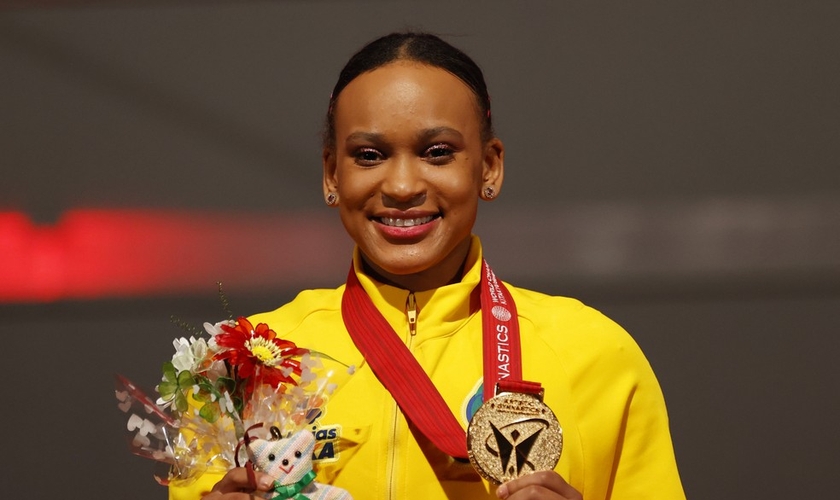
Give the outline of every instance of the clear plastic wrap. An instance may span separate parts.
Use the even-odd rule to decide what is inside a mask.
[[[125,377],[116,375],[116,395],[119,409],[126,414],[129,446],[135,454],[152,459],[169,467],[167,477],[155,476],[163,484],[176,481],[190,482],[209,471],[222,473],[237,465],[249,461],[247,446],[241,446],[247,429],[256,439],[272,439],[270,429],[275,428],[284,439],[307,429],[321,414],[335,391],[347,381],[354,369],[324,354],[308,350],[278,337],[266,324],[253,325],[244,317],[204,326],[210,338],[178,338],[173,343],[176,351],[171,361],[164,364],[162,380],[156,388],[160,397],[156,402]]]

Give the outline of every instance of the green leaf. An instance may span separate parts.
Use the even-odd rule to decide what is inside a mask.
[[[189,370],[182,370],[178,375],[177,381],[179,386],[185,389],[195,385],[195,380],[192,374]]]
[[[163,381],[158,386],[158,391],[161,396],[165,399],[169,399],[178,389],[178,384],[174,382],[168,381]]]
[[[218,395],[215,387],[205,378],[201,378],[196,381],[199,389],[199,392],[207,394],[214,394]]]
[[[244,402],[242,398],[240,397],[233,397],[232,400],[235,411],[241,415],[242,412],[244,408]]]
[[[232,378],[226,377],[219,377],[215,383],[216,388],[220,393],[223,392],[233,393],[236,386],[236,382]]]
[[[207,403],[213,400],[212,394],[209,393],[205,391],[200,391],[192,394],[193,399],[200,402]]]
[[[188,403],[186,398],[184,394],[179,391],[175,397],[174,404],[177,411],[181,413],[185,413],[188,409]]]
[[[164,363],[162,368],[164,380],[174,382],[176,379],[176,371],[174,365],[170,362]]]
[[[208,403],[203,405],[199,412],[199,416],[200,416],[204,419],[210,423],[214,423],[220,416],[220,412],[219,405],[215,403]]]

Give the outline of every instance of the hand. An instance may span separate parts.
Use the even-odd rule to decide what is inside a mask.
[[[230,470],[225,475],[213,488],[211,492],[204,496],[202,500],[254,500],[255,496],[253,493],[258,492],[269,492],[273,489],[274,478],[262,472],[254,472],[252,477],[249,479],[249,471],[244,467],[239,467]]]
[[[553,471],[541,471],[512,480],[499,486],[496,492],[498,498],[512,500],[550,500],[583,500],[582,495],[564,480],[560,475]]]

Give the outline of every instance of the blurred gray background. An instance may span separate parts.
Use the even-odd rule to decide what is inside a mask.
[[[168,323],[171,313],[193,323],[223,317],[213,283],[223,280],[236,313],[247,314],[279,306],[303,287],[335,286],[343,280],[351,249],[334,213],[322,206],[319,135],[327,100],[341,66],[356,49],[379,34],[410,28],[435,31],[472,55],[486,71],[498,134],[506,143],[506,182],[499,200],[483,207],[477,231],[498,274],[517,285],[582,299],[625,325],[646,352],[665,391],[682,479],[689,498],[835,498],[840,444],[838,388],[840,376],[840,3],[828,1],[583,2],[563,1],[267,1],[263,2],[115,0],[95,1],[0,1],[0,213],[24,214],[35,227],[50,229],[72,210],[161,210],[254,222],[253,241],[225,242],[210,230],[205,246],[231,246],[224,262],[241,259],[244,267],[201,268],[194,283],[159,286],[149,293],[115,293],[86,298],[66,294],[49,301],[9,297],[0,306],[0,360],[4,380],[0,466],[4,498],[165,498],[166,492],[152,481],[152,463],[128,454],[113,397],[111,374],[118,371],[152,388],[180,330]],[[6,254],[4,289],[13,290],[16,265]],[[174,263],[187,265],[191,254],[175,253]]]

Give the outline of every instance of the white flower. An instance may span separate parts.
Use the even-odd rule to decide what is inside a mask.
[[[195,373],[207,356],[208,352],[208,346],[206,341],[202,338],[196,339],[190,336],[190,339],[182,338],[176,339],[172,342],[177,352],[173,356],[172,363],[178,373],[185,370]]]

